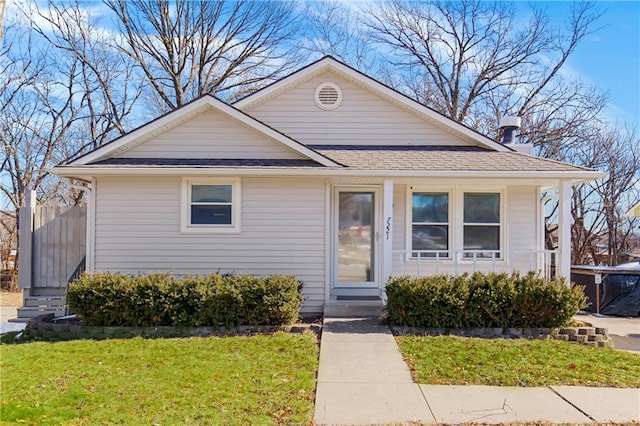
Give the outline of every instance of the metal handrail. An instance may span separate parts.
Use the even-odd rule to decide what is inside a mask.
[[[68,290],[71,283],[78,279],[81,275],[86,269],[86,256],[81,259],[81,260],[75,269],[69,277],[67,283],[65,290],[65,316],[70,314],[67,298]]]

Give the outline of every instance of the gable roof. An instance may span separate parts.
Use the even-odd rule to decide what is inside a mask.
[[[332,71],[349,80],[360,87],[370,91],[390,102],[424,119],[428,122],[470,142],[474,145],[500,152],[513,152],[513,149],[493,140],[470,128],[459,123],[424,105],[390,87],[330,56],[325,56],[319,60],[235,102],[232,106],[246,111],[290,89],[323,73]]]
[[[102,161],[132,148],[202,113],[207,110],[212,109],[251,128],[257,132],[325,167],[343,167],[341,165],[241,111],[221,101],[210,95],[204,95],[196,99],[116,139],[75,159],[68,161],[65,165],[74,166],[86,165]]]

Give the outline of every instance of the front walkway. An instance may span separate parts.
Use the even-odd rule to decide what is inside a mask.
[[[640,389],[593,388],[562,386],[534,388],[476,386],[436,386],[415,384],[389,329],[374,318],[325,318],[322,335],[314,420],[317,424],[346,425],[420,422],[425,423],[495,423],[543,421],[553,423],[628,422],[640,422]]]
[[[379,319],[367,318],[325,318],[322,334],[314,421],[318,424],[359,424],[392,423],[415,421],[430,423],[434,420],[418,385],[413,382],[410,372],[399,351],[396,343],[388,327],[380,324]]]

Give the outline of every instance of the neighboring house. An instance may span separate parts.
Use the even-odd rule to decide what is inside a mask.
[[[631,218],[634,217],[640,217],[640,202],[639,202],[633,206],[630,210],[626,212],[625,217]]]
[[[503,145],[449,119],[328,56],[230,106],[206,95],[52,171],[58,175],[85,181],[89,195],[87,269],[93,271],[120,271],[124,273],[171,271],[177,274],[203,274],[217,271],[254,274],[295,274],[304,284],[304,312],[320,312],[326,304],[356,299],[383,298],[386,279],[393,274],[546,269],[551,253],[544,250],[544,227],[540,193],[557,187],[560,200],[559,247],[556,264],[561,275],[570,276],[570,185],[602,177],[597,171],[520,153],[529,146]]]

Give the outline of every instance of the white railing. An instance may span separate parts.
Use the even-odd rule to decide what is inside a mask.
[[[510,272],[519,271],[523,273],[529,271],[538,271],[548,278],[553,278],[556,274],[556,262],[558,250],[551,250],[527,249],[523,250],[393,250],[393,275],[430,275],[444,273],[459,275],[463,273],[484,272]]]

